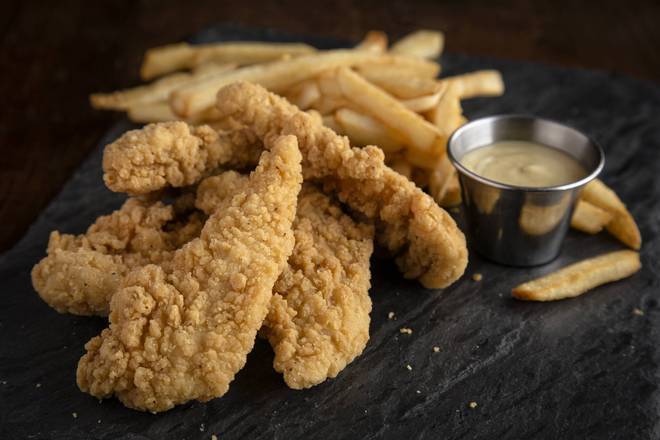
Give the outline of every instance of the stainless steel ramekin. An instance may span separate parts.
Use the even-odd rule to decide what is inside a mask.
[[[455,131],[448,141],[448,156],[458,171],[462,190],[463,204],[468,230],[468,239],[474,249],[487,258],[500,263],[517,266],[530,266],[546,263],[554,259],[559,253],[568,228],[576,201],[583,186],[596,177],[604,167],[604,155],[600,146],[586,135],[575,129],[553,121],[525,115],[498,115],[472,121]],[[531,141],[562,150],[577,160],[586,170],[587,176],[578,181],[554,187],[532,188],[504,184],[482,177],[461,165],[461,159],[471,150],[502,140]]]

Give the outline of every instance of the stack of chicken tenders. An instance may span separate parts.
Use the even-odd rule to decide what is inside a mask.
[[[99,218],[84,234],[75,236],[52,231],[47,256],[32,269],[33,285],[43,300],[61,313],[109,316],[109,327],[86,344],[86,353],[78,363],[77,380],[80,389],[100,399],[115,395],[128,407],[157,413],[191,400],[205,401],[222,396],[252,349],[258,332],[268,340],[275,352],[274,367],[292,389],[308,388],[335,376],[362,352],[368,340],[371,307],[369,266],[374,240],[393,257],[405,278],[415,278],[427,288],[445,288],[463,274],[467,261],[465,238],[451,217],[411,181],[384,165],[383,152],[376,147],[354,148],[312,114],[308,114],[258,85],[240,81],[220,89],[216,105],[224,127],[192,126],[182,121],[157,123],[126,133],[105,149],[103,163],[105,184],[112,190],[130,195],[120,210]]]

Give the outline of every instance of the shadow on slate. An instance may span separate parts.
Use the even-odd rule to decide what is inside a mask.
[[[422,289],[417,283],[403,280],[390,262],[373,260],[371,339],[364,353],[336,378],[306,391],[291,391],[271,368],[272,352],[264,340],[258,343],[225,397],[205,403],[189,403],[157,416],[126,409],[115,398],[100,402],[76,389],[75,370],[85,342],[107,325],[103,319],[59,315],[44,304],[30,286],[30,268],[43,256],[50,229],[79,234],[98,216],[119,207],[124,197],[104,189],[101,168],[102,147],[131,126],[126,122],[113,128],[16,246],[0,258],[0,437],[4,439],[208,439],[215,433],[222,439],[365,438],[482,439],[659,438],[658,376],[660,249],[660,88],[653,84],[597,72],[448,54],[443,56],[444,75],[486,68],[501,69],[508,89],[504,97],[464,102],[468,118],[506,112],[532,113],[577,126],[600,141],[608,154],[604,177],[629,205],[640,225],[645,242],[642,254],[643,270],[633,278],[605,286],[577,299],[545,304],[515,302],[508,295],[512,286],[580,258],[621,247],[604,234],[593,237],[571,232],[558,261],[536,269],[516,269],[494,265],[472,254],[466,277],[444,291]],[[225,25],[203,31],[191,40],[198,42],[243,39],[305,41],[323,48],[340,47],[340,43]],[[482,282],[471,281],[470,273],[483,273]],[[399,334],[402,326],[413,328],[413,335]],[[389,311],[396,312],[396,320],[387,320]],[[633,313],[635,307],[644,311],[643,317]]]

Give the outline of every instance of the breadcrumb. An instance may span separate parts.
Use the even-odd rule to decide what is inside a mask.
[[[391,310],[388,314],[388,319],[392,320],[396,318],[395,315],[396,314],[392,311]]]
[[[473,401],[472,400],[469,404],[469,406],[471,409],[475,409],[478,405],[477,402]]]
[[[476,273],[472,275],[472,279],[477,282],[481,281],[483,278],[482,274],[480,273]]]
[[[41,387],[41,383],[37,383],[35,386],[36,388],[40,388]]]
[[[438,352],[440,351],[440,347],[436,346],[434,346],[433,349],[433,351],[437,353]]]
[[[640,316],[644,316],[644,311],[638,308],[634,308],[632,313],[635,315]]]
[[[407,363],[406,368],[410,371],[412,371],[412,366],[408,364]]]
[[[218,440],[218,437],[214,434],[211,435],[211,440]]]
[[[74,419],[78,417],[78,416],[77,412],[73,412],[72,415]]]
[[[409,328],[405,327],[403,327],[400,329],[400,333],[405,334],[411,335],[413,332],[413,330]]]

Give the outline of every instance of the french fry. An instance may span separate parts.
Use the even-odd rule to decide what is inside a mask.
[[[342,133],[346,135],[357,145],[361,146],[370,145],[377,145],[387,153],[392,153],[400,150],[404,148],[401,142],[396,141],[396,134],[391,133],[388,128],[375,119],[369,116],[347,108],[341,108],[335,114],[335,119],[342,129]]]
[[[444,197],[438,202],[440,206],[445,208],[452,207],[456,206],[460,204],[462,199],[461,190],[459,179],[457,173],[455,172],[452,177],[449,181],[445,191]]]
[[[427,119],[443,133],[448,137],[455,130],[460,126],[463,121],[462,116],[462,108],[460,103],[460,99],[458,91],[458,87],[450,83],[445,85],[445,89],[436,106],[426,113]]]
[[[423,58],[433,59],[439,57],[444,47],[444,34],[438,31],[420,30],[409,34],[392,45],[390,52],[394,54],[412,56]]]
[[[178,119],[171,110],[167,102],[163,101],[164,102],[148,103],[138,104],[128,108],[127,114],[129,119],[133,122],[140,123],[147,123],[158,122],[173,121]]]
[[[184,85],[193,83],[208,77],[234,69],[236,64],[222,64],[204,65],[204,68],[193,72],[193,74],[183,73],[175,73],[161,78],[150,84],[107,94],[98,93],[90,95],[90,101],[93,108],[115,110],[127,110],[132,107],[147,104],[153,104],[167,100],[171,92]]]
[[[351,103],[342,96],[333,96],[325,95],[321,94],[318,100],[313,104],[313,108],[318,111],[323,115],[327,115],[332,114],[339,109],[348,107]]]
[[[257,83],[276,93],[283,93],[294,84],[318,75],[324,71],[343,66],[359,65],[364,66],[397,66],[413,70],[417,69],[421,72],[437,68],[436,64],[423,60],[385,55],[372,54],[367,52],[352,50],[336,50],[302,56],[289,60],[244,67],[235,70],[210,77],[203,81],[181,87],[170,95],[170,104],[174,112],[181,117],[190,117],[207,109],[214,106],[216,92],[225,85],[241,80]]]
[[[496,70],[483,70],[470,73],[444,78],[440,81],[454,84],[460,99],[467,99],[475,97],[484,97],[501,96],[504,92],[504,83],[500,72]]]
[[[367,81],[358,74],[347,68],[341,68],[338,73],[337,77],[345,98],[391,129],[404,143],[410,149],[418,150],[420,153],[432,156],[440,156],[444,151],[446,144],[447,136],[417,114],[408,109],[396,99],[381,89]],[[427,168],[431,166],[427,163],[417,165]]]
[[[630,276],[639,271],[641,265],[638,252],[627,250],[608,253],[594,258],[589,258],[565,267],[555,272],[540,278],[527,282],[516,287],[512,291],[512,296],[520,300],[541,301],[551,301],[575,297],[603,284],[619,280]]]
[[[166,100],[170,92],[185,83],[191,80],[191,75],[184,73],[177,73],[162,78],[150,84],[106,94],[102,93],[97,93],[90,95],[90,102],[93,108],[97,109],[118,110],[126,110],[133,106],[149,103],[154,103]]]
[[[377,64],[363,63],[357,64],[353,66],[359,73],[365,77],[373,77],[379,74],[383,76],[398,77],[403,81],[407,78],[417,78],[431,80],[435,81],[441,69],[440,65],[437,63],[426,61],[427,64],[419,65],[412,65],[405,63],[399,60],[407,60],[408,63],[412,60],[420,61],[420,59],[412,58],[398,57],[399,62],[386,64],[386,63]]]
[[[359,73],[370,82],[380,87],[392,95],[402,99],[412,99],[422,96],[434,94],[439,92],[445,88],[446,84],[432,79],[408,75],[404,76],[401,72],[372,69],[359,69]]]
[[[428,185],[429,192],[439,205],[441,203],[445,196],[449,187],[450,182],[456,173],[456,171],[446,154],[443,154],[441,159],[437,166],[430,173]]]
[[[388,37],[384,32],[380,31],[375,31],[373,30],[368,32],[364,38],[355,48],[357,50],[367,51],[373,53],[381,54],[387,51],[388,41]]]
[[[146,80],[175,71],[194,67],[207,62],[223,63],[252,64],[280,59],[283,55],[294,56],[313,53],[315,49],[309,45],[298,43],[232,42],[234,43],[217,43],[192,46],[186,43],[181,43],[163,46],[150,49],[146,52],[141,69],[141,77]]]
[[[401,101],[404,106],[410,110],[417,113],[421,113],[429,111],[437,106],[442,96],[442,92],[437,92],[431,95],[423,96],[419,97]]]
[[[192,70],[192,73],[195,78],[199,78],[232,70],[238,67],[238,64],[234,63],[229,63],[207,62],[194,67]]]
[[[641,246],[641,235],[637,225],[634,219],[626,207],[613,190],[608,187],[598,178],[585,185],[581,195],[582,199],[610,213],[613,218],[607,223],[606,227],[607,231],[621,242],[634,249],[639,249]]]
[[[571,227],[589,234],[597,234],[612,220],[613,216],[608,212],[584,200],[578,200],[571,221]]]
[[[317,83],[313,80],[307,80],[291,88],[289,92],[287,92],[286,97],[289,101],[301,109],[306,109],[311,107],[322,97]]]

